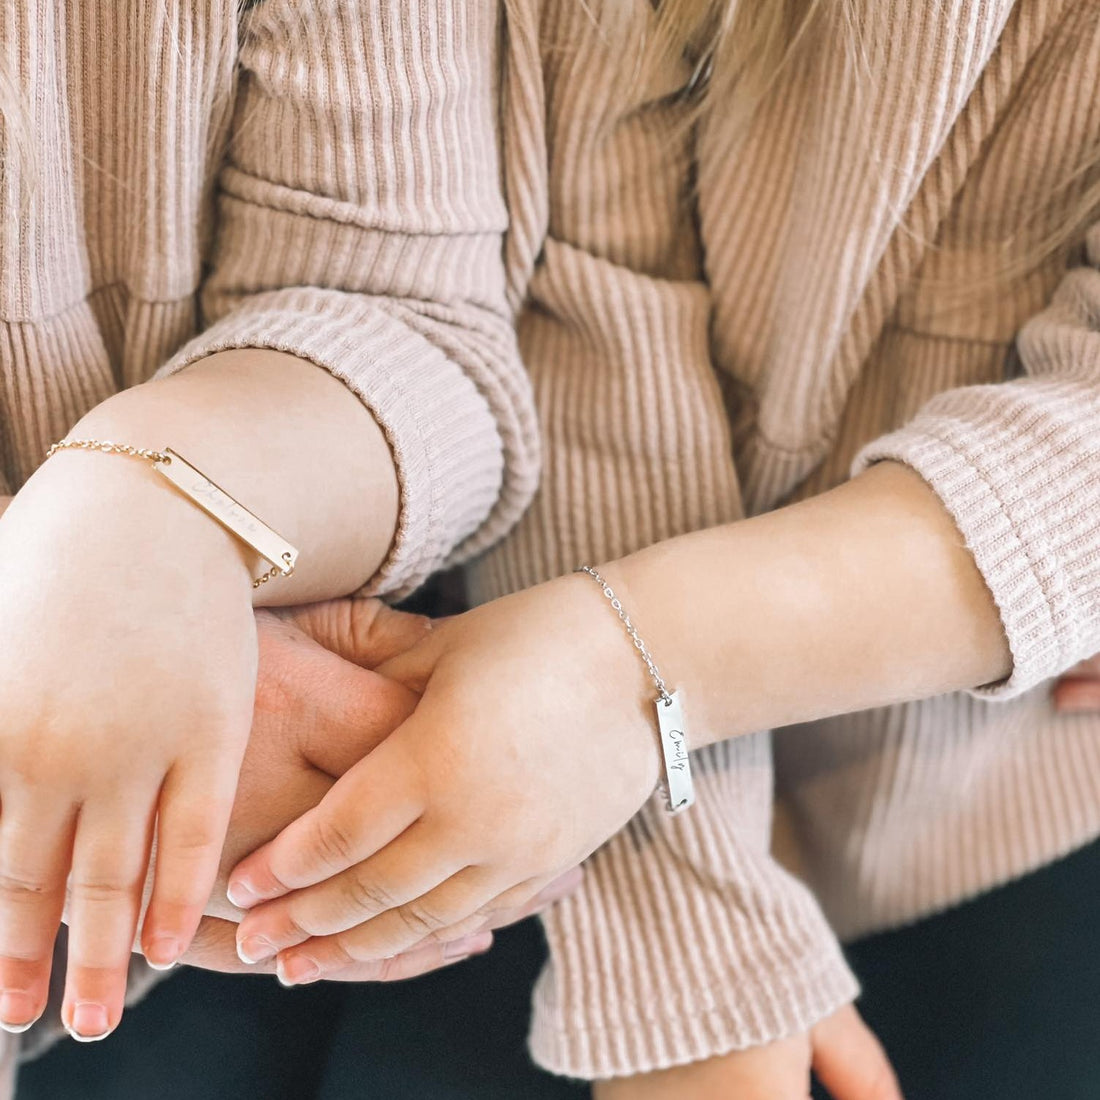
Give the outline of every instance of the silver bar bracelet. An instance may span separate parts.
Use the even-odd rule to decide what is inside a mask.
[[[669,812],[676,813],[690,806],[694,801],[694,791],[690,760],[687,750],[681,701],[678,692],[673,692],[663,698],[659,697],[655,702],[665,766],[666,784]]]
[[[622,622],[656,686],[658,694],[654,701],[664,766],[664,779],[661,785],[666,797],[667,810],[671,813],[676,814],[691,806],[695,800],[692,774],[681,701],[677,691],[670,692],[646,646],[619,600],[604,578],[593,567],[583,566],[575,571],[587,574],[599,584],[604,595]]]

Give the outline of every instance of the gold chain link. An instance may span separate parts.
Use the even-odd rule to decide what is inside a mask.
[[[287,569],[280,566],[271,566],[273,567],[252,582],[253,589],[256,589],[267,583],[278,576],[290,576],[293,572],[293,568]],[[290,554],[283,554],[284,561],[289,565],[290,561]]]
[[[172,461],[171,456],[163,452],[107,441],[88,439],[65,439],[55,443],[47,450],[46,459],[50,458],[61,450],[76,450],[93,451],[105,454],[114,454],[147,460],[155,465],[159,463],[170,465]],[[252,581],[252,589],[258,589],[280,575],[289,575],[293,570],[288,571],[282,566],[275,565],[267,571]],[[289,562],[291,556],[283,554],[284,561]]]
[[[171,464],[171,457],[161,452],[106,441],[83,439],[66,439],[55,443],[50,447],[46,455],[47,460],[60,450],[71,449],[96,451],[106,454],[116,454],[145,459],[155,463]]]

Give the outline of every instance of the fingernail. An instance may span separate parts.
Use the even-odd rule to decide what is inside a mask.
[[[246,909],[255,905],[264,899],[248,880],[238,879],[229,884],[227,890],[227,897],[231,904],[239,908]]]
[[[144,951],[145,960],[153,968],[161,971],[171,969],[176,963],[182,953],[180,941],[171,935],[162,935],[153,937]]]
[[[449,961],[454,961],[487,951],[493,943],[493,935],[489,932],[482,932],[446,943],[443,949],[443,958]]]
[[[81,1042],[94,1042],[104,1039],[110,1032],[108,1012],[104,1005],[92,1002],[79,1002],[73,1007],[71,1024],[67,1029],[74,1039]]]
[[[308,983],[319,979],[321,975],[321,967],[313,960],[304,956],[295,956],[288,959],[279,958],[277,962],[277,977],[281,984],[288,987]]]
[[[5,990],[0,995],[0,1026],[9,1033],[18,1034],[27,1031],[36,1021],[40,1013],[39,1006],[30,995],[19,991]]]
[[[276,950],[273,944],[266,938],[259,935],[253,935],[245,938],[237,944],[237,953],[242,962],[252,964],[266,960],[276,955]]]

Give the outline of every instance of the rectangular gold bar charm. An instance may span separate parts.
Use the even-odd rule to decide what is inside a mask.
[[[162,452],[170,458],[170,462],[154,462],[154,468],[221,525],[287,576],[292,573],[299,551],[227,493],[169,447]]]
[[[666,789],[669,811],[676,814],[694,803],[694,792],[691,768],[687,747],[682,707],[678,692],[674,692],[666,698],[658,697],[655,702],[660,733],[661,746],[664,760]]]

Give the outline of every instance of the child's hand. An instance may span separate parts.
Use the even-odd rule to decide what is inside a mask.
[[[230,895],[242,907],[296,890],[249,913],[238,931],[241,945],[267,941],[268,955],[321,936],[279,958],[284,979],[300,982],[360,961],[395,955],[430,935],[448,939],[482,926],[490,912],[521,904],[557,875],[577,864],[628,821],[655,788],[660,752],[652,703],[655,692],[621,625],[588,578],[570,577],[512,596],[437,625],[422,643],[379,670],[424,694],[413,716],[337,783],[321,804],[239,865],[231,877]]]
[[[390,609],[376,600],[344,599],[306,606],[277,618],[269,612],[258,612],[259,672],[252,729],[240,773],[233,812],[221,862],[225,877],[240,858],[275,836],[282,827],[317,804],[339,776],[357,763],[410,715],[417,699],[407,688],[370,672],[370,668],[418,643],[430,628],[427,620]],[[342,981],[392,981],[410,978],[454,963],[491,945],[491,929],[504,926],[543,909],[576,887],[582,875],[576,867],[518,909],[495,914],[487,929],[445,944],[436,939],[391,958],[352,965],[327,977]],[[274,970],[274,963],[247,966],[238,955],[235,935],[240,913],[225,900],[225,878],[220,878],[200,928],[184,959],[188,964],[230,972]]]
[[[158,865],[141,941],[149,961],[165,966],[180,956],[192,938],[215,878],[252,711],[257,661],[250,566],[237,542],[141,463],[115,457],[67,453],[48,460],[17,496],[0,522],[0,624],[0,1022],[19,1031],[41,1013],[46,1002],[51,950],[68,890],[69,958],[62,1021],[78,1038],[101,1038],[119,1022],[154,825],[158,835]]]
[[[849,1004],[815,1026],[811,1032],[699,1062],[639,1076],[619,1078],[593,1083],[593,1100],[797,1100],[807,1100],[811,1068],[834,1100],[902,1100],[892,1067],[877,1039],[863,1022],[855,1008]]]

